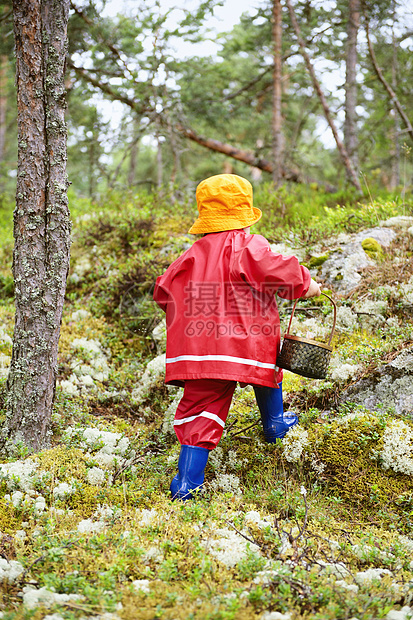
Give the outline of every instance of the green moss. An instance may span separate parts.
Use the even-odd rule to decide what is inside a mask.
[[[308,451],[309,455],[325,465],[322,476],[328,483],[330,492],[337,494],[346,502],[354,506],[366,516],[380,512],[380,519],[388,524],[398,515],[401,527],[410,527],[410,515],[403,508],[401,499],[407,494],[413,494],[413,477],[382,467],[376,456],[383,447],[383,435],[386,421],[372,414],[366,414],[344,422],[336,421],[321,427],[315,425],[310,432],[311,447]]]
[[[15,509],[11,503],[6,501],[2,496],[0,499],[0,532],[8,534],[13,533],[21,527],[21,522],[22,518]]]
[[[329,257],[329,253],[322,255],[312,255],[308,263],[309,268],[313,268],[321,266]]]
[[[283,392],[284,396],[290,392],[298,392],[308,384],[308,379],[284,369],[283,374],[283,383],[282,381]]]
[[[35,457],[39,464],[39,469],[48,471],[54,479],[59,479],[60,482],[65,482],[70,483],[73,478],[80,480],[84,480],[87,470],[86,464],[89,459],[85,455],[80,449],[72,448],[68,448],[65,446],[58,446],[39,454]]]
[[[73,399],[58,389],[53,422],[61,437],[67,426],[89,426],[123,433],[132,439],[137,461],[114,480],[100,487],[87,484],[87,470],[97,462],[73,440],[38,455],[39,470],[49,472],[35,487],[45,498],[49,509],[41,515],[27,509],[24,514],[0,499],[0,530],[7,533],[24,528],[28,537],[15,544],[19,560],[28,568],[27,583],[85,597],[67,608],[24,610],[18,593],[22,587],[2,583],[3,607],[9,620],[39,619],[56,612],[67,618],[114,613],[126,620],[145,619],[259,620],[265,610],[289,612],[294,620],[330,620],[349,616],[368,618],[385,617],[386,604],[394,608],[398,599],[386,582],[366,586],[355,595],[337,587],[332,577],[319,569],[322,562],[344,561],[352,572],[371,566],[391,568],[398,583],[411,582],[411,555],[398,539],[398,531],[411,532],[413,517],[412,477],[382,469],[374,453],[381,450],[386,418],[367,414],[342,424],[334,411],[339,389],[331,382],[315,382],[286,371],[283,384],[286,408],[299,412],[310,442],[298,464],[285,461],[282,444],[265,444],[253,390],[237,390],[220,447],[221,461],[208,460],[205,495],[183,505],[169,501],[169,482],[175,474],[179,448],[175,438],[160,432],[164,411],[172,396],[159,384],[142,405],[132,407],[128,398],[146,362],[153,319],[150,290],[156,277],[182,250],[188,239],[182,234],[194,220],[194,206],[176,205],[169,212],[152,197],[125,205],[124,196],[111,196],[101,208],[105,215],[92,215],[96,206],[75,201],[71,209],[75,219],[74,265],[86,257],[92,268],[69,286],[69,300],[89,310],[92,315],[75,323],[70,317],[74,308],[67,304],[60,343],[60,379],[72,372],[72,362],[81,360],[70,345],[74,338],[98,339],[104,351],[110,353],[110,377],[98,391]],[[313,197],[309,197],[304,206],[297,195],[282,220],[271,219],[274,192],[272,186],[263,205],[262,233],[285,235],[285,227],[301,221],[294,233],[308,241],[325,240],[327,232],[350,231],[377,221],[378,212],[388,215],[390,206],[354,207],[357,218],[349,219],[350,210],[334,206],[324,214],[325,196],[321,196],[317,211],[312,211]],[[402,346],[401,336],[385,340],[379,329],[374,333],[337,334],[335,342],[342,360],[367,366]],[[205,542],[216,537],[219,528],[231,528],[231,523],[261,547],[261,558],[248,556],[230,569],[205,550]],[[94,514],[99,505],[117,509],[100,533],[79,533],[79,520],[100,518]],[[281,555],[275,518],[282,532],[295,534],[304,523],[305,509],[301,485],[307,489],[307,531]],[[237,476],[243,495],[236,496],[210,487],[220,473]],[[0,322],[11,336],[14,310],[8,295],[0,304]],[[11,245],[0,247],[2,283],[10,283]],[[244,519],[246,511],[257,511],[271,521],[271,533]],[[264,561],[277,569],[270,583],[264,585],[253,582]],[[76,491],[63,499],[54,499],[52,491],[58,480],[72,485]],[[140,508],[154,509],[158,515],[153,524],[142,524]],[[132,586],[133,579],[149,579],[150,594],[138,593]],[[320,305],[317,317],[332,309],[330,302],[322,296],[308,303]],[[122,404],[105,396],[114,389],[121,393]],[[372,550],[357,558],[353,545]],[[318,267],[328,255],[314,257],[310,266]],[[160,560],[145,554],[155,547],[163,556]],[[395,559],[382,561],[380,554],[390,550]],[[92,213],[91,220],[75,220],[84,213]],[[321,474],[316,472],[313,463],[326,466]],[[11,346],[4,343],[2,351],[8,354]],[[170,254],[159,252],[167,244]]]
[[[363,249],[369,257],[375,260],[379,259],[383,257],[383,249],[381,245],[378,241],[373,238],[365,238],[361,244]]]
[[[12,299],[14,295],[14,283],[13,276],[8,274],[4,275],[0,274],[0,299]]]
[[[67,503],[76,513],[79,517],[88,518],[95,512],[99,505],[107,504],[113,506],[122,506],[129,500],[133,504],[135,499],[130,492],[125,496],[122,489],[118,489],[105,487],[99,487],[88,485],[84,485],[68,498]]]

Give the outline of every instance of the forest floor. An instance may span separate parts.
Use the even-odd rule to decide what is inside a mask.
[[[334,296],[340,308],[331,366],[326,380],[309,380],[286,372],[283,385],[286,405],[300,413],[300,423],[278,444],[265,444],[252,388],[237,388],[222,441],[208,461],[205,490],[190,502],[171,502],[168,485],[176,472],[179,448],[171,422],[181,391],[163,386],[164,336],[161,313],[151,301],[154,279],[195,239],[185,233],[195,214],[191,204],[168,205],[168,196],[110,196],[102,206],[72,198],[74,224],[72,258],[60,343],[58,388],[53,414],[51,448],[33,456],[22,447],[14,458],[3,459],[0,465],[0,618],[7,620],[137,619],[262,620],[373,620],[403,620],[413,617],[413,412],[400,414],[388,402],[372,411],[342,398],[344,390],[413,346],[413,234],[400,227],[391,245],[375,255],[354,293]],[[300,246],[307,264],[330,249],[335,234],[357,232],[393,215],[413,216],[413,207],[391,199],[361,205],[335,206],[333,197],[317,198],[321,208],[306,219],[295,204],[296,219],[289,221],[283,204],[281,225],[275,200],[265,203],[265,192],[259,205],[268,215],[257,229],[274,243],[285,242]],[[0,259],[0,407],[4,407],[7,367],[10,362],[13,328],[10,221],[5,216]],[[333,319],[331,304],[320,300],[301,302],[294,329],[323,340]],[[292,306],[279,305],[284,328]]]

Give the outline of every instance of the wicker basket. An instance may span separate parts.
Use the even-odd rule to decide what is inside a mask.
[[[332,330],[327,344],[308,339],[290,335],[289,331],[298,299],[294,304],[287,331],[284,338],[281,350],[277,358],[277,366],[281,368],[289,370],[294,373],[309,378],[322,379],[326,377],[331,355],[332,349],[330,345],[335,331],[337,307],[334,301],[327,294],[321,293],[330,300],[333,305],[334,313]]]

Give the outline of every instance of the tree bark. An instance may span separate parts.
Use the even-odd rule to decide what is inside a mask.
[[[67,27],[69,0],[13,0],[18,118],[18,167],[16,205],[14,220],[15,245],[13,259],[16,307],[12,360],[7,384],[8,390],[6,420],[2,432],[2,444],[22,444],[36,452],[49,445],[50,422],[56,384],[58,343],[69,262],[70,238],[70,223],[67,196],[68,181],[66,174],[66,142],[64,68],[67,49]]]
[[[96,175],[97,161],[95,143],[96,145],[96,136],[92,134],[92,137],[88,145],[88,162],[89,166],[88,173],[88,193],[89,197],[92,201],[95,199],[96,189]]]
[[[163,183],[163,165],[162,148],[162,144],[158,134],[157,139],[157,187],[159,191],[162,187]]]
[[[279,186],[282,176],[283,150],[282,117],[282,21],[282,17],[281,0],[273,0],[273,35],[274,57],[273,80],[273,115],[272,119],[273,147],[273,172],[272,174],[274,185]]]
[[[392,104],[396,109],[402,120],[411,139],[413,140],[413,127],[409,119],[403,110],[395,92],[385,79],[381,69],[378,64],[370,38],[369,33],[369,23],[366,15],[365,18],[365,27],[368,46],[370,56],[375,73],[387,92],[390,98]]]
[[[318,96],[324,112],[324,114],[332,132],[340,155],[349,177],[352,183],[361,195],[361,186],[344,145],[340,139],[328,105],[325,97],[320,85],[309,57],[305,49],[305,44],[301,35],[301,31],[293,8],[290,0],[286,0],[290,15],[292,24],[300,47],[300,50],[311,78],[314,88]]]
[[[390,181],[390,188],[394,189],[398,187],[400,183],[400,139],[399,141],[400,124],[399,117],[394,104],[392,109],[393,123],[393,129],[391,133],[392,149],[391,155],[392,161],[392,169]],[[398,71],[397,60],[397,51],[398,47],[394,29],[396,16],[396,3],[393,1],[393,17],[392,40],[392,89],[395,91],[397,87],[397,75]]]
[[[128,173],[127,182],[129,187],[131,187],[135,184],[136,180],[137,167],[140,136],[139,120],[134,117],[133,124],[133,130],[132,141],[130,147],[130,156]]]
[[[349,0],[349,14],[347,28],[346,70],[345,95],[345,110],[344,139],[345,147],[354,168],[356,171],[358,168],[358,146],[357,123],[357,115],[356,111],[357,101],[357,91],[358,91],[356,78],[357,74],[357,40],[360,18],[360,0]]]
[[[0,163],[3,161],[5,148],[6,126],[7,98],[7,69],[9,62],[7,56],[1,54],[0,59]]]

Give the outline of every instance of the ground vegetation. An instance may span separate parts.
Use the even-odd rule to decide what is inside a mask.
[[[391,245],[379,249],[368,233],[365,249],[371,260],[355,290],[342,295],[330,290],[339,304],[339,318],[328,378],[312,381],[286,372],[284,387],[286,405],[300,413],[300,425],[276,445],[265,444],[260,430],[258,410],[251,389],[237,389],[222,442],[212,455],[207,469],[205,492],[189,503],[171,502],[167,489],[175,472],[179,449],[171,424],[180,391],[163,385],[164,331],[161,314],[150,300],[155,276],[195,239],[186,232],[196,213],[192,195],[180,203],[181,214],[168,195],[113,192],[100,205],[72,195],[73,251],[60,343],[57,395],[52,415],[53,433],[51,449],[32,455],[25,451],[0,463],[1,613],[6,620],[98,618],[108,620],[142,618],[256,619],[269,620],[410,618],[413,610],[412,524],[413,518],[413,425],[411,413],[398,414],[390,401],[371,408],[340,397],[348,387],[404,354],[404,372],[408,374],[413,337],[413,235],[409,227],[397,227]],[[316,276],[325,265],[338,237],[384,227],[383,221],[392,217],[411,225],[412,207],[393,195],[355,204],[351,196],[322,194],[317,189],[281,188],[276,192],[269,186],[256,191],[256,203],[265,213],[258,229],[277,247],[290,244]],[[5,390],[13,330],[13,292],[10,270],[10,207],[2,230],[0,308],[0,403],[4,415]],[[296,333],[324,340],[331,324],[331,303],[300,302],[293,325]],[[280,303],[284,328],[292,307]]]

